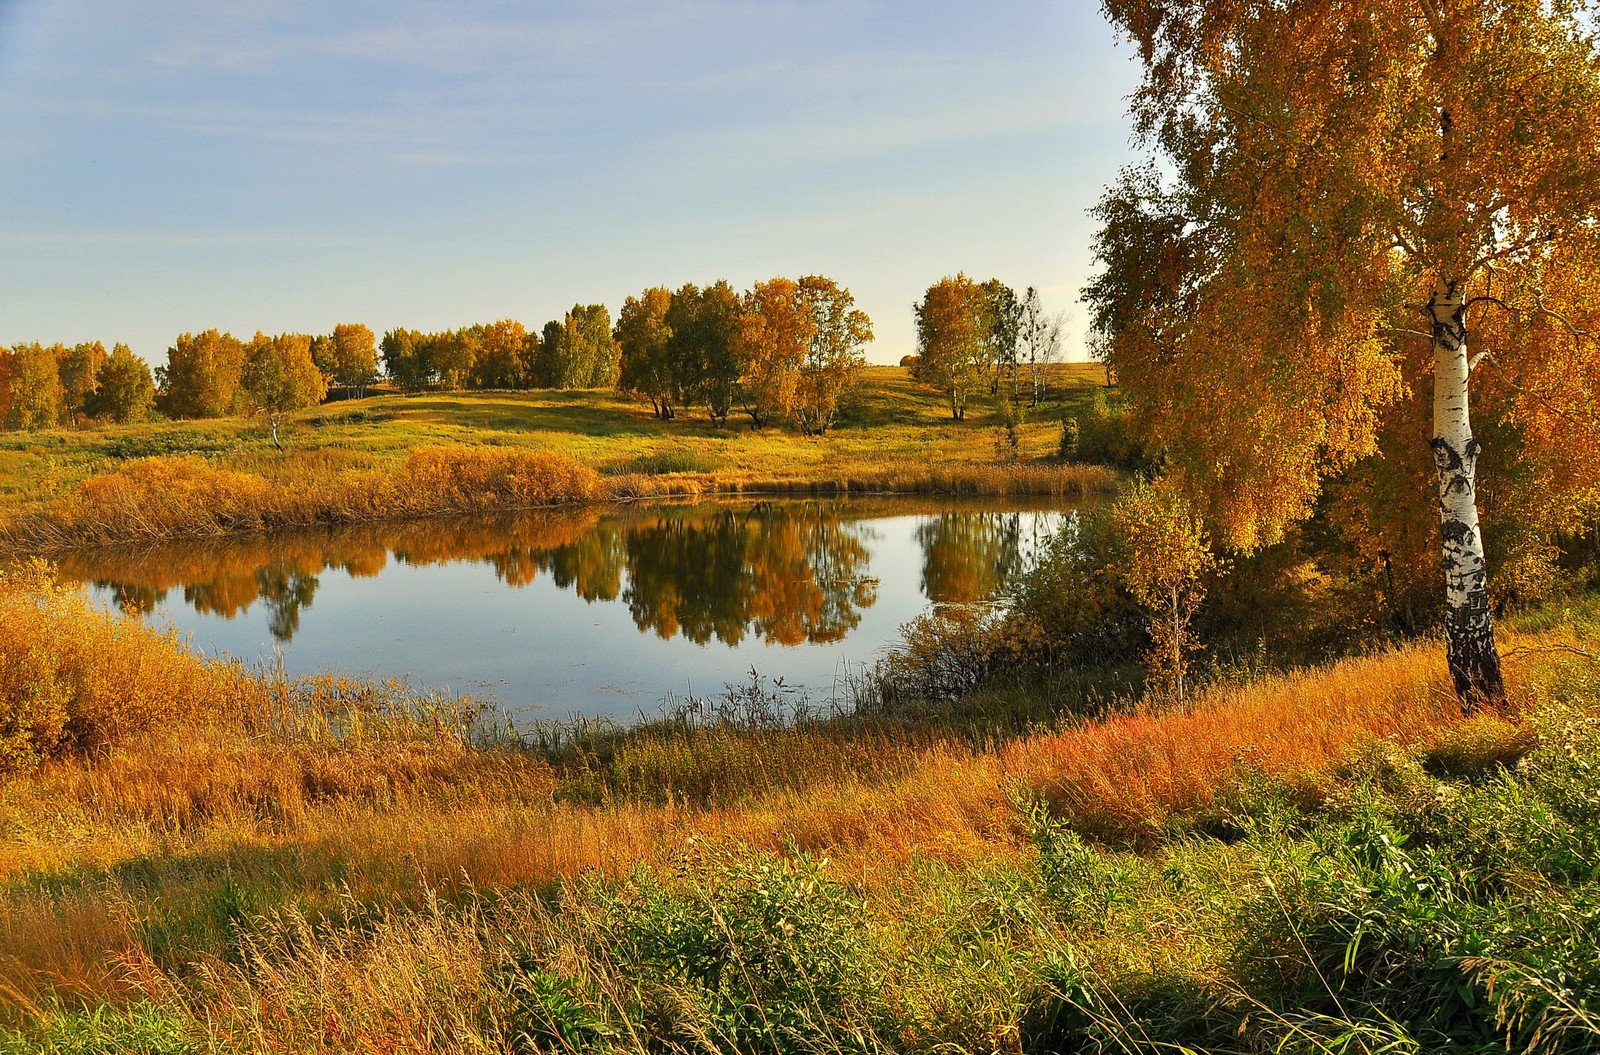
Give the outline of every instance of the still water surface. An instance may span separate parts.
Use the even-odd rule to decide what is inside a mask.
[[[88,551],[61,558],[62,576],[83,582],[100,603],[138,610],[154,624],[177,626],[199,649],[281,667],[291,676],[328,670],[386,678],[408,676],[412,685],[492,696],[511,711],[538,716],[603,715],[626,719],[654,712],[666,695],[714,695],[752,670],[802,688],[814,703],[829,700],[845,673],[877,659],[899,638],[899,626],[937,604],[985,602],[996,597],[1070,513],[1038,505],[859,499],[725,503],[363,526],[206,543]]]

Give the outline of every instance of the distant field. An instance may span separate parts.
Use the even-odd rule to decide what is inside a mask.
[[[0,518],[42,514],[56,519],[55,543],[11,542],[22,548],[48,548],[73,535],[70,523],[94,499],[74,494],[74,487],[92,478],[111,478],[152,457],[197,456],[204,471],[244,473],[263,481],[281,512],[284,495],[302,496],[295,510],[216,530],[233,530],[319,520],[344,521],[380,518],[397,503],[375,502],[355,511],[353,499],[374,481],[390,481],[422,447],[564,455],[601,478],[576,500],[741,490],[829,487],[869,490],[965,490],[977,493],[1054,493],[1064,490],[1062,472],[1041,465],[1058,451],[1062,418],[1096,391],[1102,375],[1097,364],[1071,364],[1054,369],[1048,394],[1040,406],[1026,409],[1013,450],[994,399],[973,400],[965,422],[952,422],[940,393],[918,384],[900,366],[872,366],[844,402],[839,422],[826,436],[809,438],[786,426],[754,430],[736,416],[720,429],[691,407],[669,422],[655,419],[648,405],[609,391],[561,391],[384,393],[292,414],[282,430],[285,450],[273,449],[262,418],[232,418],[0,435]],[[111,525],[83,535],[101,541],[160,536]],[[401,511],[406,515],[465,509],[410,499]],[[1102,480],[1066,481],[1073,488],[1104,488]],[[134,481],[121,491],[155,485]],[[175,529],[168,535],[210,533]],[[1013,463],[1035,475],[1019,477]]]

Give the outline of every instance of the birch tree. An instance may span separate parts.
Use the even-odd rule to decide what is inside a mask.
[[[992,328],[989,315],[989,297],[985,289],[962,272],[953,277],[947,276],[927,288],[922,300],[914,306],[919,360],[916,373],[918,378],[946,393],[953,420],[963,420],[970,395],[985,383],[993,364]]]
[[[1599,390],[1600,368],[1585,317],[1599,290],[1600,66],[1580,3],[1553,0],[1102,0],[1107,16],[1136,42],[1146,75],[1131,105],[1138,133],[1167,163],[1127,171],[1099,205],[1097,251],[1104,270],[1085,293],[1111,369],[1170,457],[1176,479],[1207,507],[1225,542],[1246,550],[1278,539],[1288,523],[1308,515],[1326,481],[1388,451],[1379,441],[1426,444],[1435,466],[1437,540],[1445,574],[1445,622],[1451,675],[1464,702],[1503,692],[1477,499],[1480,456],[1469,411],[1480,388],[1502,386],[1499,410],[1508,424],[1539,422],[1545,436],[1521,428],[1517,457],[1558,460],[1596,456],[1592,408],[1558,421],[1542,411],[1530,382],[1548,375],[1551,355],[1566,363],[1569,397]]]
[[[862,348],[873,339],[872,323],[866,313],[856,308],[853,293],[824,276],[804,276],[798,282],[800,296],[810,315],[811,327],[799,368],[794,409],[795,418],[805,435],[822,435],[836,419],[840,395],[857,380],[866,363]]]
[[[800,285],[791,279],[778,277],[756,284],[745,294],[736,347],[741,369],[737,391],[754,428],[761,428],[794,409],[800,370],[816,327]]]
[[[1037,407],[1044,397],[1047,367],[1061,358],[1062,329],[1064,321],[1062,312],[1046,313],[1036,288],[1029,286],[1023,298],[1019,326],[1019,358],[1027,367],[1031,392],[1031,404]]]

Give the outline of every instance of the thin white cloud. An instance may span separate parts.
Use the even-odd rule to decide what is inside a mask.
[[[37,249],[238,249],[277,250],[323,250],[377,248],[395,242],[393,237],[326,233],[244,230],[219,230],[186,232],[97,230],[89,231],[38,231],[13,230],[0,232],[0,246]]]

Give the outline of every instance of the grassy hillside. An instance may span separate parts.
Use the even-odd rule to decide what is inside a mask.
[[[559,391],[378,396],[304,411],[290,420],[285,451],[272,448],[262,422],[237,419],[0,436],[0,547],[41,553],[79,545],[200,536],[283,527],[659,497],[759,491],[931,491],[985,494],[1080,494],[1111,489],[1115,481],[1105,469],[1055,464],[1063,417],[1097,390],[1082,368],[1061,368],[1051,398],[1017,428],[1015,450],[993,412],[974,411],[963,423],[948,420],[936,393],[916,384],[899,367],[876,367],[853,393],[835,430],[812,439],[778,427],[755,431],[733,422],[721,429],[690,414],[665,423],[615,393]]]
[[[970,738],[888,714],[775,728],[750,711],[719,722],[511,737],[471,705],[333,677],[284,686],[188,656],[177,641],[96,612],[31,570],[0,583],[0,643],[29,662],[0,664],[8,774],[0,785],[0,1008],[15,1032],[0,1049],[75,1051],[1149,1050],[1288,1051],[1591,1050],[1600,988],[1599,886],[1600,714],[1592,612],[1576,611],[1506,639],[1513,694],[1503,710],[1462,718],[1434,641],[1205,694],[1182,712],[1148,709],[1006,739]]]

